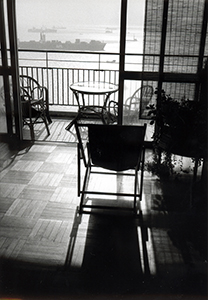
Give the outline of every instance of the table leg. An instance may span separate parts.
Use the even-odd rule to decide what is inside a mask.
[[[65,129],[65,130],[70,131],[71,127],[76,124],[75,123],[75,121],[76,123],[80,116],[79,112],[76,117],[69,123]]]
[[[73,92],[76,98],[78,105],[79,109],[83,106],[85,106],[84,96],[82,93],[82,97],[83,105],[80,104],[79,97],[79,93],[74,91],[75,92]]]
[[[102,115],[102,122],[107,125],[112,124],[116,122],[118,118],[117,117],[116,110],[117,102],[113,100],[109,101],[108,105],[107,107],[107,103],[111,94],[112,93],[108,93],[104,102],[104,104],[102,110],[101,117]],[[111,102],[113,105],[113,114],[110,109],[110,108]]]

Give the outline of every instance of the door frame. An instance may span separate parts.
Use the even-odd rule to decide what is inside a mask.
[[[19,76],[18,53],[17,40],[16,17],[16,1],[10,0],[0,0],[0,28],[1,26],[0,35],[1,52],[2,64],[0,67],[0,75],[3,76],[3,84],[5,103],[6,121],[7,127],[7,131],[6,136],[13,139],[22,140],[22,120],[20,98]],[[10,54],[10,60],[8,57],[8,51]],[[7,16],[7,22],[5,21]]]

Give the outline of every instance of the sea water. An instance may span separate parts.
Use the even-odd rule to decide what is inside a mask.
[[[77,26],[70,29],[65,28],[63,29],[57,29],[57,32],[48,32],[44,33],[47,41],[55,40],[63,42],[69,41],[74,43],[76,39],[80,39],[80,41],[90,42],[92,40],[97,40],[106,43],[104,50],[100,55],[96,54],[76,53],[48,53],[46,58],[46,53],[40,52],[27,52],[19,51],[19,60],[20,66],[52,67],[71,68],[111,69],[118,70],[119,62],[119,48],[120,32],[119,27],[113,27],[95,26],[91,27],[89,26],[81,27]],[[143,30],[142,26],[128,27],[126,42],[126,53],[130,53],[141,54],[143,49]],[[38,41],[40,40],[40,32],[29,32],[27,28],[21,28],[18,32],[18,41],[29,41],[33,40]],[[128,54],[126,59],[129,70],[141,70],[142,55],[133,56]]]
[[[45,33],[47,41],[57,40],[63,42],[69,41],[73,42],[77,39],[88,42],[92,40],[97,40],[106,43],[104,50],[99,53],[101,54],[93,53],[84,53],[76,52],[72,53],[52,52],[27,52],[19,51],[19,65],[22,66],[46,68],[48,71],[48,82],[47,82],[50,94],[53,95],[53,103],[57,104],[60,102],[68,105],[73,105],[73,100],[69,91],[69,86],[72,80],[77,81],[77,77],[74,79],[70,72],[70,78],[69,83],[65,71],[72,69],[108,70],[117,71],[119,70],[119,50],[120,31],[119,27],[113,27],[97,26],[89,27],[91,26],[79,27],[78,26],[70,29],[61,29],[56,32]],[[135,26],[133,27],[128,27],[126,41],[126,53],[131,54],[126,56],[125,62],[126,60],[125,70],[130,71],[142,71],[142,65],[143,35],[143,30],[142,26]],[[40,40],[40,33],[36,32],[29,32],[27,27],[18,31],[18,39],[21,41]],[[132,80],[130,81],[125,81],[124,93],[124,97],[127,98],[140,86],[141,82]],[[101,77],[105,75],[105,80],[114,82],[115,78],[108,78],[109,75],[103,72],[98,72]],[[81,74],[78,79],[82,81]],[[118,75],[115,83],[118,83]],[[118,96],[116,92],[113,98]],[[60,70],[64,68],[64,73]],[[51,72],[55,72],[52,77]],[[57,82],[57,74],[57,73],[59,78]]]

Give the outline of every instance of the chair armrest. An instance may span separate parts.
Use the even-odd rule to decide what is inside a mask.
[[[108,107],[108,111],[111,112],[112,109],[114,111],[112,112],[116,115],[118,115],[118,102],[113,100],[109,101]]]

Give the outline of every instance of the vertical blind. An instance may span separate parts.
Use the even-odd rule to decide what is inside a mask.
[[[195,90],[195,84],[188,81],[186,83],[186,74],[196,74],[198,69],[198,64],[204,11],[204,7],[205,0],[169,0],[168,4],[167,23],[165,39],[164,59],[163,72],[177,74],[177,82],[163,82],[163,89],[169,94],[177,100],[184,98],[194,100]],[[146,0],[145,24],[144,35],[144,48],[143,71],[155,72],[159,72],[159,68],[161,48],[162,31],[164,2],[168,0]],[[205,49],[205,55],[208,55],[208,45],[206,40]]]

